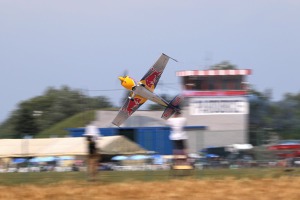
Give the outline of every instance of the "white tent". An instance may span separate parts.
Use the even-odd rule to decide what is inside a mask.
[[[0,139],[0,158],[9,157],[23,157],[62,156],[87,155],[87,140],[83,137],[72,137],[68,138],[56,138],[34,139]],[[147,151],[135,143],[123,136],[109,136],[103,137],[97,140],[97,145],[100,150],[100,154],[107,154],[111,155],[120,154],[143,154],[147,153]]]
[[[236,149],[239,150],[248,150],[253,148],[254,147],[250,144],[232,144],[231,146]]]

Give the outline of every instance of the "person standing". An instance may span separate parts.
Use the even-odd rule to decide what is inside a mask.
[[[171,133],[170,133],[169,137],[172,142],[173,146],[173,152],[174,156],[182,155],[185,159],[183,160],[186,160],[187,156],[187,140],[188,138],[186,133],[184,129],[187,123],[186,118],[182,117],[181,113],[180,112],[176,112],[173,117],[168,119],[167,122],[171,129]],[[177,159],[174,160],[177,161]]]
[[[86,127],[84,136],[86,137],[87,143],[87,148],[88,154],[87,158],[88,176],[89,180],[93,181],[97,178],[96,177],[98,170],[98,163],[100,159],[100,154],[97,147],[97,140],[98,140],[100,136],[100,132],[98,128],[94,124],[90,124]]]

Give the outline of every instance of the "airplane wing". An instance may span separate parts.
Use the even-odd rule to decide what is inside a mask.
[[[170,57],[164,54],[162,54],[152,67],[149,70],[140,81],[140,83],[144,84],[146,88],[152,92],[153,92],[164,70]]]
[[[127,99],[125,103],[121,109],[120,109],[118,114],[115,118],[112,123],[117,126],[119,126],[137,110],[147,99],[144,98],[138,95],[137,94],[134,98],[134,100]]]

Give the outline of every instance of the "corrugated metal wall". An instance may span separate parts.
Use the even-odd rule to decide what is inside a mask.
[[[170,131],[170,127],[130,127],[126,128],[100,128],[101,134],[103,136],[124,135],[124,136],[128,135],[132,136],[133,133],[135,135],[129,138],[138,144],[145,149],[149,151],[153,151],[159,154],[168,155],[172,154],[172,143],[169,138]],[[200,126],[195,126],[191,127],[186,127],[189,139],[188,143],[188,147],[192,152],[196,152],[202,147],[201,142],[203,131],[206,127]],[[72,137],[81,137],[84,133],[85,128],[71,128],[73,129],[68,129]]]
[[[170,129],[166,127],[158,127],[154,128],[150,127],[152,128],[138,128],[136,133],[137,143],[146,149],[150,151],[154,151],[160,154],[169,155],[167,154],[172,154],[172,147],[171,143],[169,139]]]
[[[101,134],[103,136],[107,136],[120,135],[121,132],[121,134],[126,136],[126,131],[127,129],[130,134],[133,130],[134,132],[134,141],[142,147],[148,150],[149,151],[154,151],[160,154],[167,155],[172,153],[172,147],[171,143],[169,139],[170,129],[167,127],[138,127],[134,128],[130,127],[131,128],[100,128]],[[68,129],[72,137],[81,137],[84,133],[85,128],[70,128],[72,129]]]

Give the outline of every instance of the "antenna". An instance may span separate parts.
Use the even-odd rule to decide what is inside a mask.
[[[205,69],[209,69],[210,64],[211,66],[212,57],[212,53],[210,52],[205,52],[204,63],[204,67]]]

